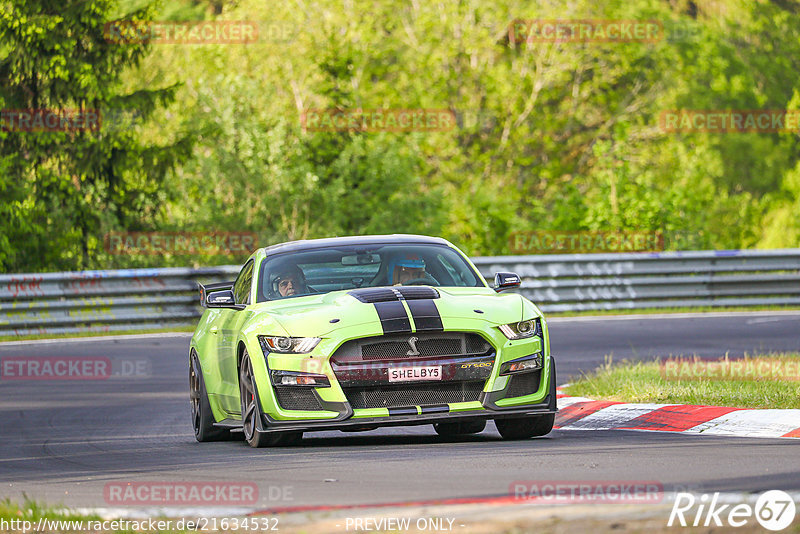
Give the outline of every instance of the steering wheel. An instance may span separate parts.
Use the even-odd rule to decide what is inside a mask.
[[[440,286],[440,284],[434,279],[432,277],[428,278],[418,278],[406,281],[401,285],[421,285]]]

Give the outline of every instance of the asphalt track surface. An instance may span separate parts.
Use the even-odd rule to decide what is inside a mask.
[[[519,480],[579,481],[655,481],[669,490],[760,492],[771,489],[800,490],[800,444],[795,440],[736,438],[627,431],[594,432],[558,430],[543,438],[514,442],[502,441],[492,423],[479,435],[456,439],[438,438],[430,426],[386,428],[362,433],[323,432],[307,434],[299,446],[254,450],[242,442],[196,443],[191,430],[187,380],[188,335],[167,335],[136,339],[109,339],[0,345],[0,357],[108,357],[118,370],[123,362],[145,361],[147,376],[118,376],[106,380],[56,381],[0,379],[0,496],[20,501],[26,496],[41,502],[105,508],[104,485],[132,481],[206,481],[255,482],[260,487],[257,508],[312,505],[370,504],[417,500],[508,495],[510,485]],[[550,321],[551,342],[562,383],[575,374],[593,369],[611,352],[615,359],[647,359],[672,354],[714,356],[759,351],[800,351],[800,313],[759,313],[715,316],[578,319],[557,318]]]

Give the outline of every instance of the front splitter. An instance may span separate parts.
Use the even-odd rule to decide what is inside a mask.
[[[505,409],[500,412],[482,409],[468,411],[433,413],[425,413],[414,415],[402,414],[379,417],[372,417],[350,418],[346,420],[324,422],[318,420],[314,422],[296,422],[284,421],[278,426],[269,426],[270,422],[264,420],[264,432],[272,432],[301,431],[305,432],[339,430],[357,427],[377,427],[408,426],[430,424],[441,422],[455,422],[471,419],[495,419],[513,417],[546,415],[557,413],[550,406],[549,401],[541,404],[523,406],[512,409]]]

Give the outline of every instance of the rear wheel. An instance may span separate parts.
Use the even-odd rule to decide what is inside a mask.
[[[437,434],[444,436],[450,436],[470,434],[474,434],[479,433],[485,429],[486,424],[486,420],[474,420],[472,421],[452,422],[434,423],[433,427]]]
[[[244,438],[251,447],[258,448],[270,446],[289,445],[299,442],[302,437],[302,432],[267,433],[260,430],[261,426],[262,414],[256,393],[255,381],[249,356],[245,348],[240,367],[239,377],[240,389],[240,397]]]
[[[215,427],[213,414],[210,405],[199,361],[196,353],[193,349],[190,355],[189,370],[190,401],[191,405],[192,421],[195,437],[198,442],[218,441],[232,439],[230,431],[226,429]]]
[[[548,415],[523,417],[517,418],[505,418],[495,420],[495,424],[499,432],[504,439],[511,440],[525,439],[539,436],[543,436],[551,432],[554,424],[555,414],[546,414]]]

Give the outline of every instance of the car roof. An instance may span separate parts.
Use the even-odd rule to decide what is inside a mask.
[[[364,245],[368,246],[392,244],[434,244],[451,246],[449,242],[442,238],[408,234],[394,234],[390,235],[372,235],[339,237],[293,241],[262,248],[267,256],[275,254],[341,246],[358,245]]]

